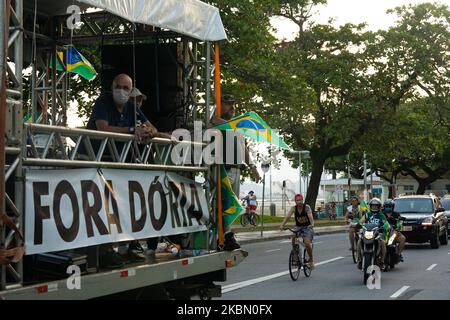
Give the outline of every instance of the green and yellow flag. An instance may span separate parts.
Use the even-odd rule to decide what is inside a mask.
[[[243,209],[237,197],[234,193],[232,189],[231,184],[226,172],[225,168],[222,164],[220,167],[221,191],[222,202],[223,222],[223,227],[225,231],[240,214]]]
[[[67,50],[67,62],[66,60],[67,70],[70,72],[78,74],[87,80],[92,80],[98,74],[90,62],[73,46],[69,46]],[[57,70],[62,72],[62,67],[58,59],[57,62]],[[57,52],[62,62],[63,60],[63,52]]]
[[[232,119],[225,123],[214,127],[220,130],[233,130],[239,132],[248,137],[258,142],[265,142],[270,143],[281,148],[290,149],[290,148],[267,124],[267,123],[254,112],[249,112],[237,117]]]

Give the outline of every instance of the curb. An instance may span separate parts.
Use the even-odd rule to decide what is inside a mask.
[[[266,241],[270,241],[286,239],[292,238],[290,234],[277,236],[270,237],[266,237],[260,238],[262,237],[251,239],[243,239],[239,240],[238,232],[236,235],[237,241],[240,244],[248,244]],[[316,237],[317,236],[329,234],[341,233],[345,233],[349,230],[345,229],[342,229],[344,230],[334,230],[318,232],[315,232]]]

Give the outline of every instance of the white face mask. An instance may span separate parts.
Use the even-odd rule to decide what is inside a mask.
[[[113,98],[115,103],[119,105],[124,105],[129,99],[129,93],[126,91],[122,89],[114,89],[113,92]]]

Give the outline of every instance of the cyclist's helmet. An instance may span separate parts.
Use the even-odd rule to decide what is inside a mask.
[[[394,205],[394,201],[391,199],[386,199],[383,205],[383,210],[385,213],[389,213],[393,212]]]
[[[378,198],[374,198],[370,200],[369,205],[370,211],[375,214],[380,212],[382,205],[381,200]]]

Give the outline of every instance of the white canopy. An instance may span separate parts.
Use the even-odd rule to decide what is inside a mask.
[[[217,41],[226,39],[226,34],[220,17],[219,10],[215,7],[198,0],[77,0],[80,2],[100,8],[125,19],[129,21],[168,29],[200,40],[211,41]]]

